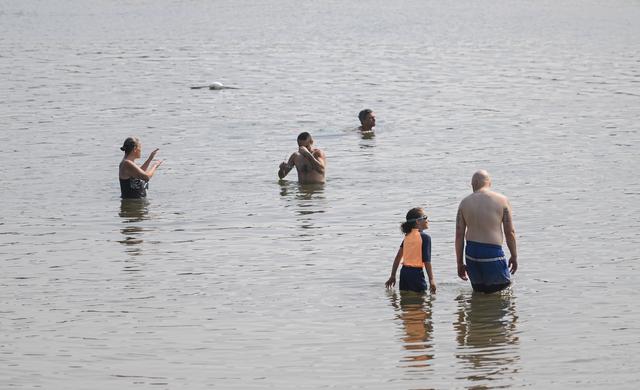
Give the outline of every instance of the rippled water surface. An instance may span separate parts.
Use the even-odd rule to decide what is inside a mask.
[[[0,266],[0,388],[88,389],[141,388],[199,389],[302,388],[443,389],[458,388],[634,388],[639,379],[640,315],[637,302],[640,232],[640,110],[640,4],[636,1],[396,1],[98,1],[88,2],[0,1]],[[481,167],[491,172],[495,189],[511,197],[518,236],[520,265],[512,291],[499,295],[476,295],[456,276],[453,240],[456,205],[469,191],[470,175]],[[423,205],[429,214],[438,294],[422,296],[386,291],[383,285],[402,237],[397,228],[408,208]],[[147,201],[120,202],[117,174],[121,143],[129,134],[142,137],[144,157],[156,146],[165,162],[151,182]],[[279,184],[276,173],[279,162],[296,149],[295,136],[304,129],[327,154],[328,181],[324,186],[298,186],[295,173]],[[355,131],[358,111],[368,106],[377,113],[376,136],[362,139]],[[218,91],[189,89],[215,81],[241,88]]]

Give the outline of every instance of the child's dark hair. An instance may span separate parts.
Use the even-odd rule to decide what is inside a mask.
[[[407,221],[401,224],[400,228],[403,233],[406,234],[410,233],[412,229],[417,228],[417,223],[416,219],[422,217],[424,213],[423,208],[417,207],[409,210],[406,215],[406,219]]]

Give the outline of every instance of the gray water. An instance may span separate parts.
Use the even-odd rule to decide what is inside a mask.
[[[60,389],[345,388],[401,389],[498,388],[634,388],[640,377],[640,313],[636,301],[640,236],[640,157],[640,4],[636,1],[350,1],[95,1],[0,1],[0,265],[0,387]],[[470,190],[470,175],[481,167],[492,173],[494,189],[511,197],[518,239],[520,268],[510,293],[486,296],[472,294],[469,284],[457,279],[453,241],[456,205]],[[398,227],[409,207],[424,206],[429,216],[438,294],[417,297],[383,289],[401,236]],[[144,158],[157,146],[165,162],[150,183],[148,201],[121,203],[117,178],[121,141],[132,134],[142,138]],[[278,164],[296,149],[295,136],[304,129],[327,154],[327,184],[319,187],[299,187],[294,172],[281,184],[276,175]],[[366,139],[354,132],[358,111],[367,106],[378,114],[376,136]],[[215,81],[241,88],[218,91],[188,89]]]

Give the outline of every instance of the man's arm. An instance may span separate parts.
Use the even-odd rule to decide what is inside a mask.
[[[287,162],[284,161],[280,164],[278,174],[279,178],[282,179],[287,176],[290,171],[292,170],[295,165],[295,153],[293,153]]]
[[[466,273],[465,265],[463,260],[464,250],[464,241],[466,229],[466,223],[463,216],[462,209],[462,202],[458,209],[456,220],[455,250],[456,251],[457,267],[458,276],[464,280],[468,280]]]
[[[300,153],[312,163],[313,169],[320,173],[324,175],[325,171],[325,156],[324,152],[317,148],[312,154],[306,147],[300,147],[299,150]]]
[[[507,200],[506,204],[503,208],[503,214],[502,221],[504,233],[508,248],[510,252],[509,266],[511,274],[514,274],[517,270],[518,266],[517,257],[517,252],[516,237],[515,228],[513,223],[511,203]]]

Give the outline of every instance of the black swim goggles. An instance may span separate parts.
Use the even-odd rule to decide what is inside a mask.
[[[412,219],[405,221],[409,223],[416,222],[423,220],[428,220],[428,216],[427,215],[423,215],[423,216],[413,219]]]

